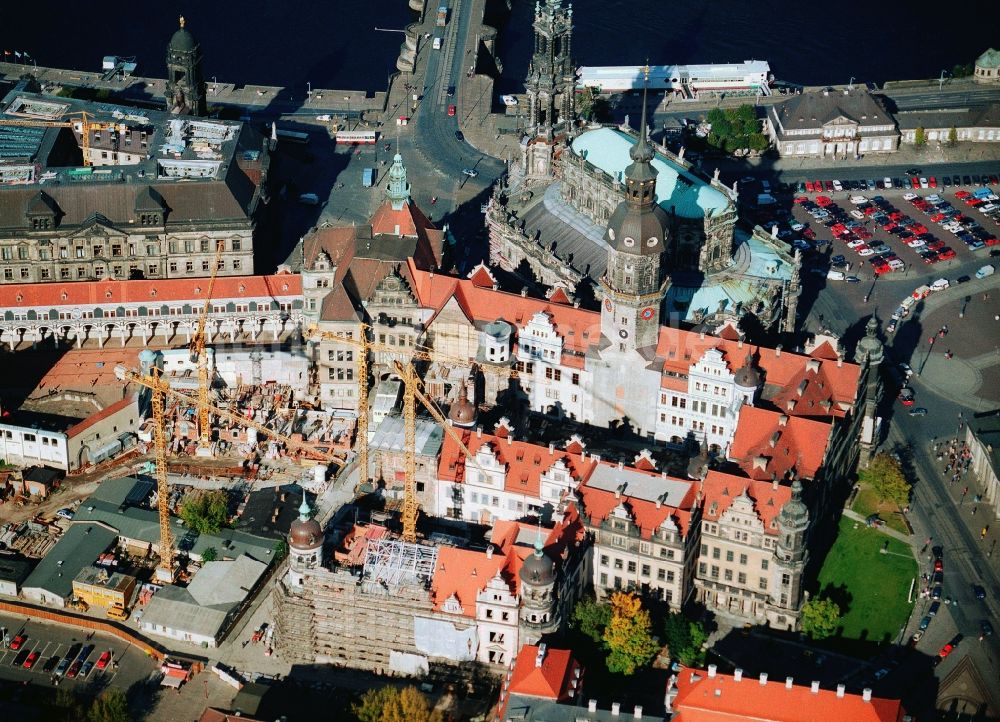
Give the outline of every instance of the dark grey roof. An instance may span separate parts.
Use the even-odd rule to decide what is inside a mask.
[[[892,116],[884,110],[867,90],[857,89],[849,91],[810,92],[795,96],[771,108],[772,116],[778,120],[785,131],[792,130],[818,128],[840,117],[844,117],[857,123],[861,126],[872,125],[883,125],[893,122]]]
[[[622,704],[618,714],[614,716],[610,709],[597,709],[593,712],[589,711],[587,706],[575,705],[569,702],[557,702],[553,700],[517,694],[511,694],[502,722],[577,722],[582,719],[591,722],[624,722],[635,719],[634,706]],[[644,709],[641,718],[643,722],[663,722],[663,717],[649,714],[649,710]]]
[[[542,238],[547,248],[555,244],[555,252],[560,258],[565,260],[572,256],[572,267],[596,279],[604,275],[608,258],[608,247],[601,237],[605,230],[591,222],[564,203],[559,203],[557,208],[578,217],[572,220],[562,217],[550,209],[544,201],[534,205],[521,215],[527,236]],[[591,227],[596,237],[587,234],[578,227],[577,221],[584,221]],[[558,193],[556,183],[546,191],[547,197],[550,192]]]
[[[897,113],[896,118],[900,130],[911,130],[919,127],[928,128],[951,128],[1000,127],[1000,103],[992,103],[983,107],[912,111]]]
[[[72,524],[60,538],[56,545],[50,550],[24,582],[21,588],[28,589],[40,589],[66,599],[72,593],[72,582],[83,568],[90,565],[117,540],[117,534],[94,523]]]
[[[0,580],[14,583],[19,586],[28,577],[33,566],[32,561],[19,555],[7,554],[0,554]]]

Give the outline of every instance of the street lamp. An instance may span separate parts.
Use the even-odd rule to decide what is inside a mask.
[[[943,69],[942,68],[941,73],[939,80],[939,91],[940,93],[943,88],[943,83],[945,79],[946,72],[947,71]]]
[[[853,82],[855,79],[854,75],[853,77],[852,75],[849,82],[848,90],[852,90],[853,88]]]
[[[346,121],[349,131],[350,129],[350,107],[349,103],[350,97],[348,96],[344,96],[344,99],[347,104],[347,108]]]
[[[312,90],[311,89],[311,82],[307,81],[307,98],[311,99]]]

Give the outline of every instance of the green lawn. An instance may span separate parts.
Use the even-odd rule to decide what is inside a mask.
[[[867,518],[871,514],[876,513],[885,521],[888,527],[905,534],[909,534],[910,532],[897,505],[891,502],[880,502],[871,488],[863,485],[852,506],[853,511]]]
[[[841,606],[842,610],[846,607],[838,637],[828,640],[835,646],[860,652],[871,643],[880,643],[895,639],[910,613],[912,606],[907,600],[911,582],[917,574],[918,568],[910,546],[844,516],[840,521],[837,539],[829,552],[819,575],[820,596],[831,596]],[[887,554],[879,553],[887,540],[889,544]]]

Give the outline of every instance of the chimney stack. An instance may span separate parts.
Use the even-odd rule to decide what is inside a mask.
[[[734,682],[740,682],[742,679],[743,672],[742,668],[735,668],[733,676]]]
[[[793,677],[789,676],[787,676],[785,681],[785,685],[786,689],[792,689],[793,687]]]
[[[597,710],[597,699],[590,699],[588,702],[588,713],[595,713]]]
[[[845,684],[837,684],[836,694],[838,698],[843,698],[845,694],[846,688]]]
[[[811,684],[811,692],[814,694],[818,694],[820,687],[820,682],[818,681],[813,681]]]
[[[707,669],[708,671],[708,678],[712,678],[716,677],[717,671],[717,665],[713,664],[709,664]]]
[[[767,683],[768,675],[766,672],[761,672],[759,678],[759,684],[764,687]]]
[[[640,705],[636,705],[634,708],[634,719],[641,720],[643,715],[643,707]]]
[[[619,716],[620,708],[620,703],[614,701],[611,705],[611,715],[615,717]]]
[[[871,703],[872,695],[872,689],[867,687],[863,689],[862,697],[863,701]]]

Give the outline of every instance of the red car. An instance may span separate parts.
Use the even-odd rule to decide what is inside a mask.
[[[95,665],[97,669],[104,669],[108,664],[110,660],[111,656],[111,651],[106,651],[101,654]]]
[[[23,667],[27,669],[31,669],[40,656],[39,652],[35,651],[32,651],[23,663]]]
[[[908,407],[913,406],[915,398],[913,391],[908,387],[903,387],[900,391],[898,397],[903,406]]]
[[[936,188],[937,186],[937,182],[935,177],[933,176],[932,176],[928,178],[928,183],[931,188]]]
[[[799,204],[803,203],[809,200],[808,197],[804,196],[798,196],[793,199],[793,203]],[[807,184],[807,190],[809,190],[809,184]]]
[[[896,228],[898,224],[894,221],[891,221],[882,226],[883,230],[889,232]]]
[[[938,212],[930,216],[930,220],[933,222],[940,222],[946,218],[943,213]]]
[[[829,192],[833,192],[834,190],[833,182],[830,180],[828,180],[824,182],[824,184],[825,190]]]
[[[20,650],[27,638],[27,635],[21,635],[19,634],[14,637],[10,644],[10,648],[12,651],[16,651]]]
[[[911,187],[914,189],[920,189],[921,185],[918,177],[915,176],[911,178]]]
[[[951,248],[946,246],[938,251],[939,260],[948,260],[952,259],[956,257],[956,252]]]
[[[972,193],[962,190],[960,190],[955,193],[956,199],[962,199],[970,197]]]
[[[921,224],[916,224],[911,226],[910,225],[910,230],[917,235],[928,233],[927,227]]]
[[[954,645],[948,643],[942,647],[938,654],[938,659],[943,659],[950,655],[954,649]]]
[[[935,240],[925,244],[928,250],[937,252],[944,248],[945,248],[945,243],[940,240]]]
[[[932,264],[937,263],[940,259],[936,252],[930,252],[922,256],[923,260],[925,264]]]
[[[810,193],[814,192],[814,185],[812,181],[806,181],[805,184],[806,191]]]
[[[452,104],[448,106],[447,115],[451,117],[455,116],[456,114],[456,106]]]
[[[827,207],[833,203],[832,199],[826,196],[817,196],[816,201],[815,199],[816,204],[822,207]]]
[[[983,205],[983,201],[975,197],[965,198],[964,203],[967,205],[974,208]]]
[[[1000,239],[995,238],[991,237],[984,240],[984,244],[987,246],[994,246],[1000,244]]]
[[[71,679],[75,678],[78,674],[84,662],[78,659],[79,660],[74,661],[67,671],[66,676]]]
[[[897,210],[890,213],[888,217],[894,221],[898,221],[904,217],[904,214],[900,211]]]
[[[802,231],[802,236],[809,240],[814,240],[816,236],[814,230],[807,228]]]
[[[943,571],[943,560],[939,558],[934,561],[934,571],[939,572]]]
[[[816,192],[818,193],[823,191],[823,182],[819,180],[815,180],[813,184]]]

